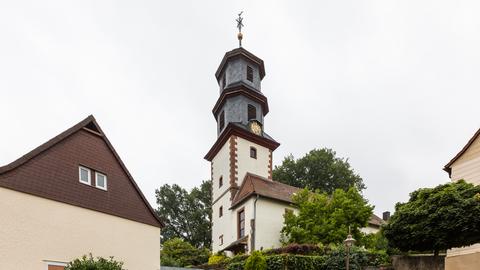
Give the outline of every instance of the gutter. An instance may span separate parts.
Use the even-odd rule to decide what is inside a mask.
[[[259,196],[257,193],[254,203],[254,217],[253,215],[252,237],[251,250],[254,251],[255,251],[256,233],[256,207],[257,201],[259,197]]]

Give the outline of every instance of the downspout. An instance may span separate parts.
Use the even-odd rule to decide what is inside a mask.
[[[257,195],[254,202],[254,210],[253,221],[252,242],[252,246],[251,250],[254,251],[255,251],[256,233],[256,204],[259,197],[258,193]]]

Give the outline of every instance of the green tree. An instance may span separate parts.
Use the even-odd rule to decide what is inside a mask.
[[[85,255],[78,259],[72,260],[65,268],[65,270],[123,270],[122,265],[123,267],[123,262],[116,261],[111,257],[107,259],[100,257],[94,258],[91,253],[89,256]]]
[[[438,255],[439,251],[457,247],[465,246],[480,242],[480,187],[461,180],[457,182],[440,185],[434,188],[421,188],[411,193],[409,201],[405,203],[397,203],[395,209],[395,213],[384,228],[384,235],[388,239],[389,245],[402,251],[434,251],[434,255]]]
[[[267,265],[266,260],[262,253],[259,251],[254,251],[248,258],[246,261],[244,268],[244,270],[265,270],[267,269]]]
[[[316,149],[312,150],[303,157],[299,159],[295,160],[292,154],[285,158],[280,166],[275,166],[273,173],[273,179],[286,184],[301,188],[307,188],[311,190],[315,190],[319,189],[324,192],[331,193],[338,189],[348,190],[350,187],[354,187],[361,191],[365,188],[362,178],[357,174],[353,170],[350,166],[347,159],[336,157],[336,152],[330,149],[325,148],[321,149]]]
[[[165,184],[156,190],[156,195],[158,207],[157,212],[165,221],[165,228],[162,229],[162,240],[165,241],[178,237],[190,243],[198,248],[211,247],[211,241],[212,211],[211,206],[212,202],[211,193],[211,181],[203,181],[201,185],[192,189],[190,192],[175,184],[171,185]]]
[[[351,226],[353,238],[361,239],[362,234],[359,229],[366,226],[368,220],[372,214],[373,209],[355,188],[352,187],[346,191],[339,189],[336,190],[330,195],[326,193],[314,193],[305,189],[293,196],[293,202],[298,206],[298,214],[291,212],[286,212],[285,216],[284,226],[282,230],[283,241],[286,243],[310,243],[315,244],[319,243],[328,244],[342,243],[348,233],[349,226]]]
[[[193,246],[189,243],[180,238],[174,238],[164,242],[162,245],[161,254],[161,264],[164,266],[173,266],[180,267],[193,266],[202,264],[207,263],[209,258],[210,252],[207,248],[197,248]]]

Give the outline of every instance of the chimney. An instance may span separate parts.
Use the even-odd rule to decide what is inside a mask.
[[[388,221],[390,218],[390,212],[389,211],[385,211],[384,213],[383,211],[383,219],[384,221]]]

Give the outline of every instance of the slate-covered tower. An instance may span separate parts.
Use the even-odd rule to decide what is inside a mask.
[[[217,123],[217,140],[205,157],[211,164],[211,175],[213,183],[213,226],[212,233],[213,251],[228,250],[230,245],[248,234],[248,226],[241,225],[238,221],[243,219],[243,224],[248,224],[248,217],[239,217],[237,209],[232,209],[232,203],[235,199],[240,186],[248,173],[272,180],[272,152],[280,145],[264,131],[265,124],[264,119],[269,110],[267,98],[261,93],[261,82],[265,75],[265,70],[263,60],[241,47],[226,53],[221,62],[215,74],[219,87],[220,95],[212,110]]]

